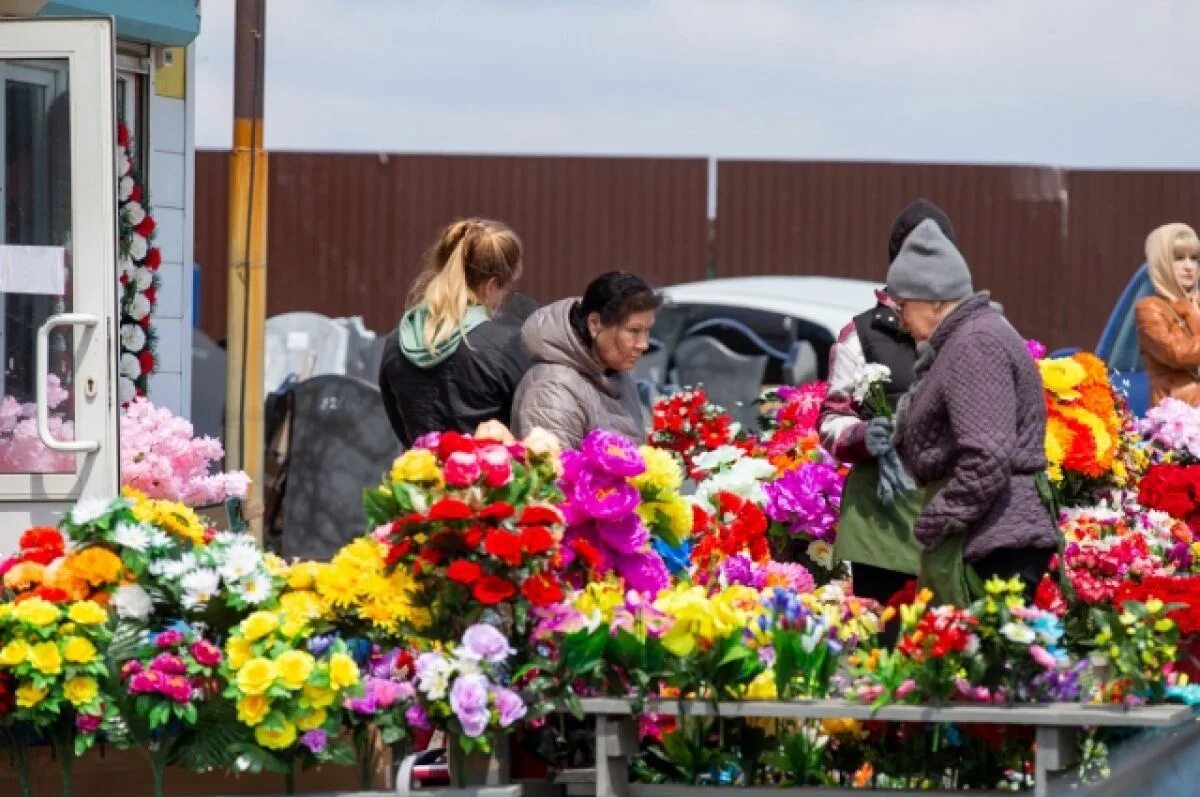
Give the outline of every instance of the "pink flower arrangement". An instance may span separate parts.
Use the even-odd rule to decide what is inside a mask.
[[[215,672],[221,660],[221,652],[212,642],[189,631],[185,633],[175,629],[171,629],[151,635],[149,643],[140,650],[136,658],[125,661],[120,668],[120,678],[129,694],[136,696],[149,696],[165,699],[167,708],[151,712],[148,716],[152,726],[165,725],[171,716],[181,719],[194,718],[195,702],[201,700],[214,682]]]
[[[1149,577],[1175,574],[1183,561],[1175,555],[1181,543],[1190,543],[1192,536],[1186,525],[1163,512],[1142,510],[1135,505],[1125,505],[1119,511],[1100,508],[1064,510],[1060,523],[1066,542],[1064,550],[1065,564],[1071,584],[1082,601],[1091,604],[1110,602],[1122,583]]]
[[[225,455],[219,440],[208,437],[194,437],[191,423],[163,408],[158,408],[142,397],[129,403],[121,417],[121,468],[124,485],[138,490],[151,498],[173,500],[196,506],[219,503],[231,498],[245,497],[249,484],[249,477],[241,471],[214,474],[210,468]]]
[[[9,394],[0,399],[0,473],[57,473],[72,472],[76,466],[74,454],[53,451],[45,446],[38,435],[36,424],[36,405],[31,402],[22,402]],[[70,392],[63,388],[58,376],[52,374],[48,376],[47,393],[47,404],[51,410],[56,410],[68,400]],[[59,414],[52,414],[49,419],[49,430],[54,438],[68,440],[74,437],[73,422],[64,418]]]

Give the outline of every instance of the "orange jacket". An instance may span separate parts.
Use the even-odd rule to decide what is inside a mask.
[[[1192,302],[1186,300],[1172,301],[1156,296],[1151,296],[1138,301],[1135,311],[1139,338],[1139,347],[1150,384],[1150,402],[1153,407],[1167,397],[1173,397],[1200,408],[1200,312]]]

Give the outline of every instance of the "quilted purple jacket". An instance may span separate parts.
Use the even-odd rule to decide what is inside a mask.
[[[967,299],[944,319],[918,357],[917,381],[901,406],[896,433],[897,447],[907,467],[920,484],[948,480],[915,521],[914,534],[926,548],[935,544],[947,533],[966,532],[965,559],[971,562],[1001,548],[1055,548],[1057,528],[1037,491],[1034,475],[1045,468],[1046,415],[1041,377],[1018,332],[989,303],[986,292]]]

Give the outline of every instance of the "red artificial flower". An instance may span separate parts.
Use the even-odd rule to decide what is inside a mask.
[[[533,555],[538,555],[550,550],[554,547],[555,541],[553,536],[548,529],[543,526],[532,526],[524,528],[521,532],[522,545],[526,553]]]
[[[156,223],[151,215],[147,213],[139,224],[134,227],[134,231],[141,236],[148,238],[154,231],[156,227]]]
[[[385,559],[386,566],[391,567],[409,554],[411,550],[412,544],[411,540],[405,539],[389,546],[387,552]]]
[[[128,274],[123,273],[118,277],[119,284],[123,286],[127,286],[129,281]]]
[[[516,587],[508,580],[498,576],[489,574],[482,577],[473,585],[473,597],[485,605],[496,605],[514,596],[517,591]]]
[[[157,290],[155,286],[151,285],[151,286],[147,288],[143,293],[147,300],[152,303],[155,303],[157,299]]]
[[[437,455],[443,461],[449,458],[451,454],[458,452],[473,453],[476,449],[476,444],[474,440],[457,432],[450,431],[442,433],[439,438]]]
[[[463,501],[453,498],[443,498],[434,503],[430,508],[428,515],[428,520],[443,521],[462,521],[472,519],[474,514],[470,506]]]
[[[571,549],[586,563],[589,568],[596,568],[602,563],[602,557],[598,549],[589,542],[582,539],[575,539],[569,544]]]
[[[151,317],[148,313],[147,315],[140,319],[137,323],[147,330],[150,328],[152,321]]]
[[[488,532],[484,540],[484,550],[489,554],[512,566],[519,566],[522,561],[522,540],[520,536],[513,533],[497,530]]]
[[[37,597],[52,603],[62,603],[67,602],[71,599],[69,594],[60,588],[41,586],[29,593],[30,597]]]
[[[133,202],[140,202],[142,197],[142,189],[139,184],[135,184],[131,190],[129,200]]]
[[[409,513],[392,522],[391,533],[394,535],[399,535],[405,533],[405,529],[409,525],[426,522],[429,518],[425,515],[421,513]]]
[[[143,374],[148,374],[153,372],[155,365],[155,359],[153,353],[147,349],[143,349],[138,355],[138,359],[139,365]]]
[[[117,128],[117,140],[118,146],[125,148],[129,147],[131,140],[131,135],[128,126],[123,122],[119,122]]]
[[[479,527],[473,527],[462,534],[462,541],[464,546],[469,550],[473,550],[478,547],[483,538],[484,530]]]
[[[418,555],[418,559],[432,565],[439,565],[442,559],[442,552],[432,543],[426,546]]]
[[[510,503],[499,501],[488,505],[479,514],[479,518],[484,521],[494,522],[498,523],[511,517],[515,514],[515,510]]]
[[[144,262],[146,267],[152,270],[156,270],[161,266],[162,260],[161,251],[156,247],[149,248]]]
[[[1062,595],[1058,580],[1045,574],[1035,590],[1034,599],[1034,606],[1044,611],[1048,611],[1061,618],[1065,615],[1068,608],[1067,604]]]
[[[530,505],[523,509],[517,523],[522,526],[539,526],[563,524],[563,519],[558,510],[553,507],[544,505]]]
[[[482,568],[477,563],[467,560],[460,559],[451,563],[446,571],[446,577],[459,584],[468,585],[473,584],[482,576],[483,572]]]
[[[521,590],[522,595],[530,601],[534,606],[541,607],[552,605],[563,600],[564,594],[561,586],[553,576],[547,573],[538,573],[528,578],[522,583]]]

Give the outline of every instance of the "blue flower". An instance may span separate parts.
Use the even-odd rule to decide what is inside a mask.
[[[686,573],[690,566],[691,540],[687,539],[683,540],[679,546],[672,546],[662,539],[654,536],[651,541],[652,548],[660,556],[672,575],[679,576]]]
[[[1188,684],[1186,685],[1174,685],[1167,688],[1166,693],[1167,700],[1174,700],[1185,704],[1191,707],[1194,707],[1200,704],[1200,684]]]

